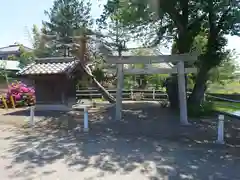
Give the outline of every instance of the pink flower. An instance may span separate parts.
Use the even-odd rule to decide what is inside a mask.
[[[21,100],[21,95],[20,94],[16,94],[12,96],[16,99],[14,100]]]

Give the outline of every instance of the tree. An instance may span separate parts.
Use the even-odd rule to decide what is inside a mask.
[[[200,1],[191,1],[191,5],[189,0],[178,0],[168,1],[164,0],[160,1],[141,1],[127,0],[123,1],[113,0],[108,0],[104,13],[101,19],[102,21],[105,20],[105,17],[111,15],[115,8],[121,9],[122,15],[123,15],[122,19],[125,19],[121,22],[133,31],[137,38],[143,36],[144,45],[151,46],[157,45],[164,39],[173,39],[176,43],[176,47],[177,53],[188,53],[192,45],[194,38],[199,32],[201,29],[201,21],[206,15],[205,13],[201,13],[200,5],[201,5]],[[177,79],[175,75],[172,78],[168,80],[167,86],[169,99],[172,107],[178,107],[178,98]],[[156,2],[153,5],[152,2]]]
[[[9,72],[7,71],[6,66],[7,62],[5,61],[1,61],[0,64],[0,81],[2,84],[2,81],[6,82],[7,86],[9,85],[9,80],[8,76]]]
[[[145,89],[148,83],[148,80],[150,76],[145,74],[139,74],[141,75],[137,76],[137,79],[135,75],[134,77],[133,75],[134,79],[136,78],[139,90],[140,89]],[[149,55],[149,56],[153,55],[153,51],[152,53],[150,49],[135,49],[137,50],[133,50],[133,54],[137,56],[142,56],[146,55],[145,56]],[[147,67],[147,64],[135,64],[134,63],[133,68],[137,68],[142,69]]]
[[[98,81],[93,74],[91,69],[89,65],[92,61],[93,56],[94,54],[91,48],[92,36],[97,35],[91,30],[92,20],[90,14],[91,4],[88,2],[84,4],[84,1],[70,0],[55,0],[52,8],[46,13],[49,17],[49,21],[45,21],[44,24],[46,28],[43,32],[45,39],[49,42],[53,42],[56,50],[61,54],[63,50],[63,55],[66,56],[72,55],[76,57],[80,60],[80,67],[83,73],[102,94],[105,99],[112,103],[115,103],[115,99]]]
[[[19,63],[20,68],[22,68],[33,62],[35,56],[33,51],[26,51],[21,45],[20,47],[20,55],[19,59],[20,65]]]
[[[76,38],[75,43],[76,41],[76,45],[71,48],[71,53],[80,60],[80,65],[82,69],[84,74],[87,76],[100,92],[102,93],[103,97],[111,103],[115,103],[115,98],[100,84],[92,72],[92,71],[88,65],[89,61],[90,58],[88,49],[87,48],[87,39],[88,37],[85,33],[81,36]]]
[[[235,52],[232,50],[224,50],[223,52],[227,53],[226,54],[226,58],[221,60],[219,66],[213,68],[209,71],[208,76],[209,77],[207,83],[207,85],[211,83],[217,83],[224,84],[229,82],[235,79],[236,78],[235,71],[238,67],[236,64],[235,59],[236,61]],[[203,55],[206,50],[207,42],[208,42],[208,38],[206,33],[202,32],[195,38],[191,51],[193,52],[197,52],[199,54]],[[196,79],[196,75],[192,74],[191,77],[193,80],[194,82]],[[199,65],[200,67],[201,61],[200,61],[195,64],[198,68]]]
[[[45,11],[45,14],[48,16],[49,20],[43,22],[44,26],[44,28],[43,33],[49,35],[56,35],[54,36],[59,38],[58,39],[54,41],[50,41],[52,42],[56,42],[52,44],[54,49],[60,54],[64,56],[70,56],[69,49],[69,47],[65,45],[73,42],[71,37],[75,36],[75,32],[84,27],[89,28],[92,24],[92,19],[90,15],[91,6],[90,1],[87,2],[83,0],[80,1],[76,0],[56,0],[53,2],[53,6],[49,11]]]
[[[17,57],[15,55],[11,55],[6,58],[9,60],[17,60]]]
[[[236,74],[235,72],[237,68],[235,60],[231,52],[227,57],[227,58],[223,60],[219,66],[215,68],[212,68],[210,72],[209,73],[209,78],[207,82],[207,84],[211,84],[216,83],[223,85],[226,85],[231,82],[235,80],[236,78]]]
[[[148,39],[150,45],[159,44],[163,38],[172,39],[175,43],[175,53],[190,53],[196,36],[203,31],[207,34],[207,44],[203,54],[200,55],[198,64],[199,70],[192,93],[189,99],[189,103],[195,106],[199,106],[204,93],[209,71],[220,64],[222,60],[226,58],[226,53],[224,50],[226,43],[225,35],[230,34],[239,34],[240,7],[238,0],[224,0],[220,1],[216,0],[175,0],[169,1],[165,0],[157,1],[144,1],[124,0],[120,1],[116,0],[108,0],[105,10],[101,19],[103,21],[114,12],[116,8],[121,9],[122,19],[122,23],[133,30],[138,37],[146,32],[153,37]],[[173,107],[178,107],[177,79],[174,75],[168,82],[167,90],[170,102]],[[145,31],[142,30],[144,27]]]
[[[34,56],[35,58],[34,51],[30,51],[25,49],[22,44],[17,44],[19,47],[19,53],[16,57],[16,55],[12,55],[8,57],[8,61],[9,60],[19,61],[19,65],[21,69],[22,68],[31,63],[32,61],[33,63]],[[5,68],[1,68],[1,69],[5,69],[6,63],[2,63],[4,64],[0,64]]]
[[[209,0],[211,1],[206,1],[203,10],[208,14],[207,21],[205,28],[208,36],[206,48],[205,52],[200,57],[200,65],[199,72],[196,78],[196,82],[191,95],[189,99],[189,103],[197,107],[198,107],[202,100],[206,89],[206,83],[208,79],[208,74],[211,69],[216,67],[220,65],[223,60],[226,60],[229,52],[224,50],[227,42],[225,35],[239,35],[240,29],[240,4],[238,0],[226,0],[219,2],[215,0]]]
[[[39,28],[35,25],[33,25],[32,30],[32,34],[31,38],[33,49],[34,55],[39,58],[41,58],[48,57],[56,55],[56,54],[53,48],[52,47],[52,42],[47,42],[42,35],[42,34],[45,30],[45,26],[43,26],[39,31]]]

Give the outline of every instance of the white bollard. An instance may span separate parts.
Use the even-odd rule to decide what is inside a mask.
[[[130,96],[131,96],[131,100],[135,99],[134,98],[133,89],[131,87]]]
[[[155,89],[153,89],[153,100],[155,100]]]
[[[35,106],[31,106],[30,109],[30,125],[33,127],[35,124],[34,120],[34,116]]]
[[[219,144],[224,144],[225,143],[224,140],[224,115],[219,115],[218,118],[218,133],[216,143]]]
[[[89,131],[88,124],[88,111],[87,107],[84,107],[84,132],[88,132]]]

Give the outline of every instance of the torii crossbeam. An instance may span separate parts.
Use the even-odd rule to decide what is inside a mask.
[[[184,62],[193,63],[197,60],[197,56],[195,56],[188,54],[176,54],[172,55],[149,56],[124,56],[120,57],[114,56],[106,56],[106,63],[111,64],[117,64],[117,77],[118,81],[117,85],[116,104],[116,120],[122,120],[122,94],[124,73],[127,74],[174,74],[174,73],[178,74],[178,89],[179,93],[180,113],[180,122],[184,125],[188,125],[187,106],[185,81],[185,73],[196,73],[198,69],[194,68],[184,68]],[[168,69],[158,68],[136,69],[124,69],[124,64],[145,64],[160,63],[164,62],[171,63],[177,63],[177,65],[172,68]]]

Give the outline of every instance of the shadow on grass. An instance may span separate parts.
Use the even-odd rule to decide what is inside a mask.
[[[195,143],[187,140],[181,136],[181,129],[187,131],[186,127],[180,128],[179,123],[174,119],[174,115],[170,114],[168,109],[159,111],[158,107],[152,106],[126,105],[124,108],[124,122],[113,122],[114,108],[110,109],[108,113],[101,114],[92,119],[89,133],[85,133],[74,130],[74,127],[67,126],[67,129],[54,128],[50,128],[50,126],[38,127],[31,131],[20,131],[13,137],[11,137],[12,143],[9,152],[13,157],[12,165],[6,168],[11,169],[16,165],[26,163],[23,173],[12,176],[12,178],[21,177],[30,177],[35,173],[37,168],[47,166],[60,161],[66,165],[66,173],[74,169],[75,171],[84,172],[94,169],[97,173],[91,173],[80,179],[103,179],[112,174],[120,176],[129,175],[134,172],[147,179],[152,180],[160,180],[165,175],[170,175],[175,176],[171,179],[195,179],[193,180],[204,179],[208,180],[211,176],[214,179],[239,179],[238,170],[240,166],[239,162],[235,161],[236,157],[226,154],[227,149],[214,146],[199,146]],[[55,173],[55,171],[44,171],[42,174],[43,177],[50,174]],[[50,122],[63,122],[57,117],[52,117]],[[191,133],[197,128],[188,128]],[[132,178],[142,178],[137,176]],[[168,140],[167,136],[171,137]]]

